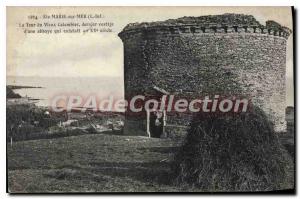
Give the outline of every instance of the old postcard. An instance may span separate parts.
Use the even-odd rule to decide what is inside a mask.
[[[275,192],[295,193],[294,93],[293,76],[293,12],[293,7],[70,7],[7,7],[6,123],[7,163],[7,193],[96,193],[135,192],[248,192]]]

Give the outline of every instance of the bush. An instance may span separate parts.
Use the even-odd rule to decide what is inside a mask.
[[[21,105],[6,106],[6,124],[7,140],[9,141],[12,136],[14,141],[31,139],[33,137],[37,137],[37,135],[43,135],[47,133],[47,129],[52,126],[57,124],[60,118],[50,118],[43,113],[46,111],[38,107],[33,104],[19,104]]]
[[[198,188],[204,191],[268,191],[281,189],[286,175],[288,164],[293,164],[290,158],[282,148],[274,131],[272,123],[268,120],[264,112],[257,108],[253,108],[251,112],[237,114],[235,115],[208,115],[204,113],[198,114],[193,118],[187,136],[183,145],[175,156],[175,163],[172,168],[173,170],[176,184],[181,186],[186,185]]]

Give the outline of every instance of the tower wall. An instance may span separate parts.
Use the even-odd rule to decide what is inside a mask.
[[[123,31],[120,35],[124,43],[124,57],[125,97],[131,96],[144,93],[153,86],[158,86],[172,93],[178,93],[184,96],[187,93],[193,93],[196,97],[203,96],[208,94],[230,96],[246,96],[251,100],[253,104],[257,105],[263,109],[275,126],[276,131],[282,131],[286,129],[285,114],[285,100],[286,40],[289,34],[286,30],[270,26],[268,27],[246,26],[224,26],[220,27],[212,26],[207,27],[195,26],[181,24],[180,26],[155,26],[144,28],[136,28]],[[139,128],[145,129],[145,120],[132,119],[138,123]],[[126,130],[127,134],[131,134],[129,129],[135,127],[134,122],[133,125]],[[127,116],[127,120],[132,120]]]

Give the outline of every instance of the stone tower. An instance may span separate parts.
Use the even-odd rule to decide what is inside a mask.
[[[158,22],[128,24],[119,35],[124,44],[124,68],[125,90],[125,100],[135,95],[151,92],[155,86],[169,92],[181,95],[189,93],[200,96],[207,94],[239,95],[248,96],[252,102],[262,108],[275,125],[276,131],[282,131],[286,129],[285,116],[285,101],[286,41],[292,31],[273,21],[267,21],[265,25],[260,24],[253,16],[240,14],[226,14],[195,17],[186,17]],[[145,118],[132,118],[125,114],[126,119],[124,133],[134,135],[146,135]]]

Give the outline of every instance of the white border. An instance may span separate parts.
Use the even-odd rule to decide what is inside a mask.
[[[119,0],[103,0],[99,1],[95,0],[46,0],[42,1],[36,0],[10,0],[4,3],[4,4],[8,6],[51,6],[49,5],[56,6],[68,6],[66,5],[73,6],[113,6],[289,6],[297,4],[295,0],[269,0],[271,1],[265,0],[266,1],[258,0],[245,1],[237,0],[211,0],[207,1],[185,0],[184,1],[174,0],[163,1],[159,0],[143,0],[145,1],[137,0],[129,0],[125,1]]]
[[[198,1],[186,0],[182,1],[176,0],[169,1],[155,0],[144,1],[138,0],[130,0],[126,1],[116,0],[105,0],[101,1],[89,0],[46,0],[42,1],[38,0],[12,0],[8,1],[2,0],[1,3],[1,30],[2,32],[0,40],[1,48],[2,48],[0,56],[1,62],[0,82],[1,86],[1,100],[0,113],[1,131],[0,135],[1,145],[0,157],[1,162],[0,169],[0,199],[11,197],[10,195],[6,194],[6,129],[5,125],[6,123],[5,115],[6,111],[6,96],[5,92],[6,80],[6,11],[6,6],[97,6],[168,6],[295,6],[296,9],[300,9],[300,0],[273,0],[269,1],[255,0],[244,1],[238,0],[218,0]],[[45,195],[41,196],[36,196],[34,197],[53,198],[74,197],[74,195]],[[77,195],[76,198],[96,197],[107,198],[112,197],[105,195]],[[206,198],[211,197],[215,197],[216,195],[207,196],[201,195],[193,195],[192,197],[201,197]],[[150,196],[156,198],[169,197],[167,198],[177,196],[173,194],[172,196]],[[32,195],[26,196],[18,196],[18,198],[25,198],[32,197]],[[297,21],[297,33],[300,25],[298,19]],[[137,197],[136,196],[130,195],[125,198]],[[299,145],[299,135],[297,135],[297,142]],[[299,68],[296,72],[299,78]],[[262,196],[270,198],[274,196],[271,195],[269,196]],[[297,55],[293,55],[299,57],[299,51],[297,51]],[[299,189],[299,182],[297,182],[297,189]],[[251,197],[256,198],[259,196],[253,195]],[[297,119],[297,124],[299,124],[299,116]],[[299,167],[297,167],[297,175],[299,172]],[[298,48],[299,38],[296,45]],[[296,91],[299,92],[299,85]],[[188,197],[182,195],[179,197]],[[298,99],[296,104],[299,104]],[[296,160],[299,160],[298,155]],[[297,85],[299,83],[297,79]],[[235,196],[239,197],[241,196],[237,195]]]

